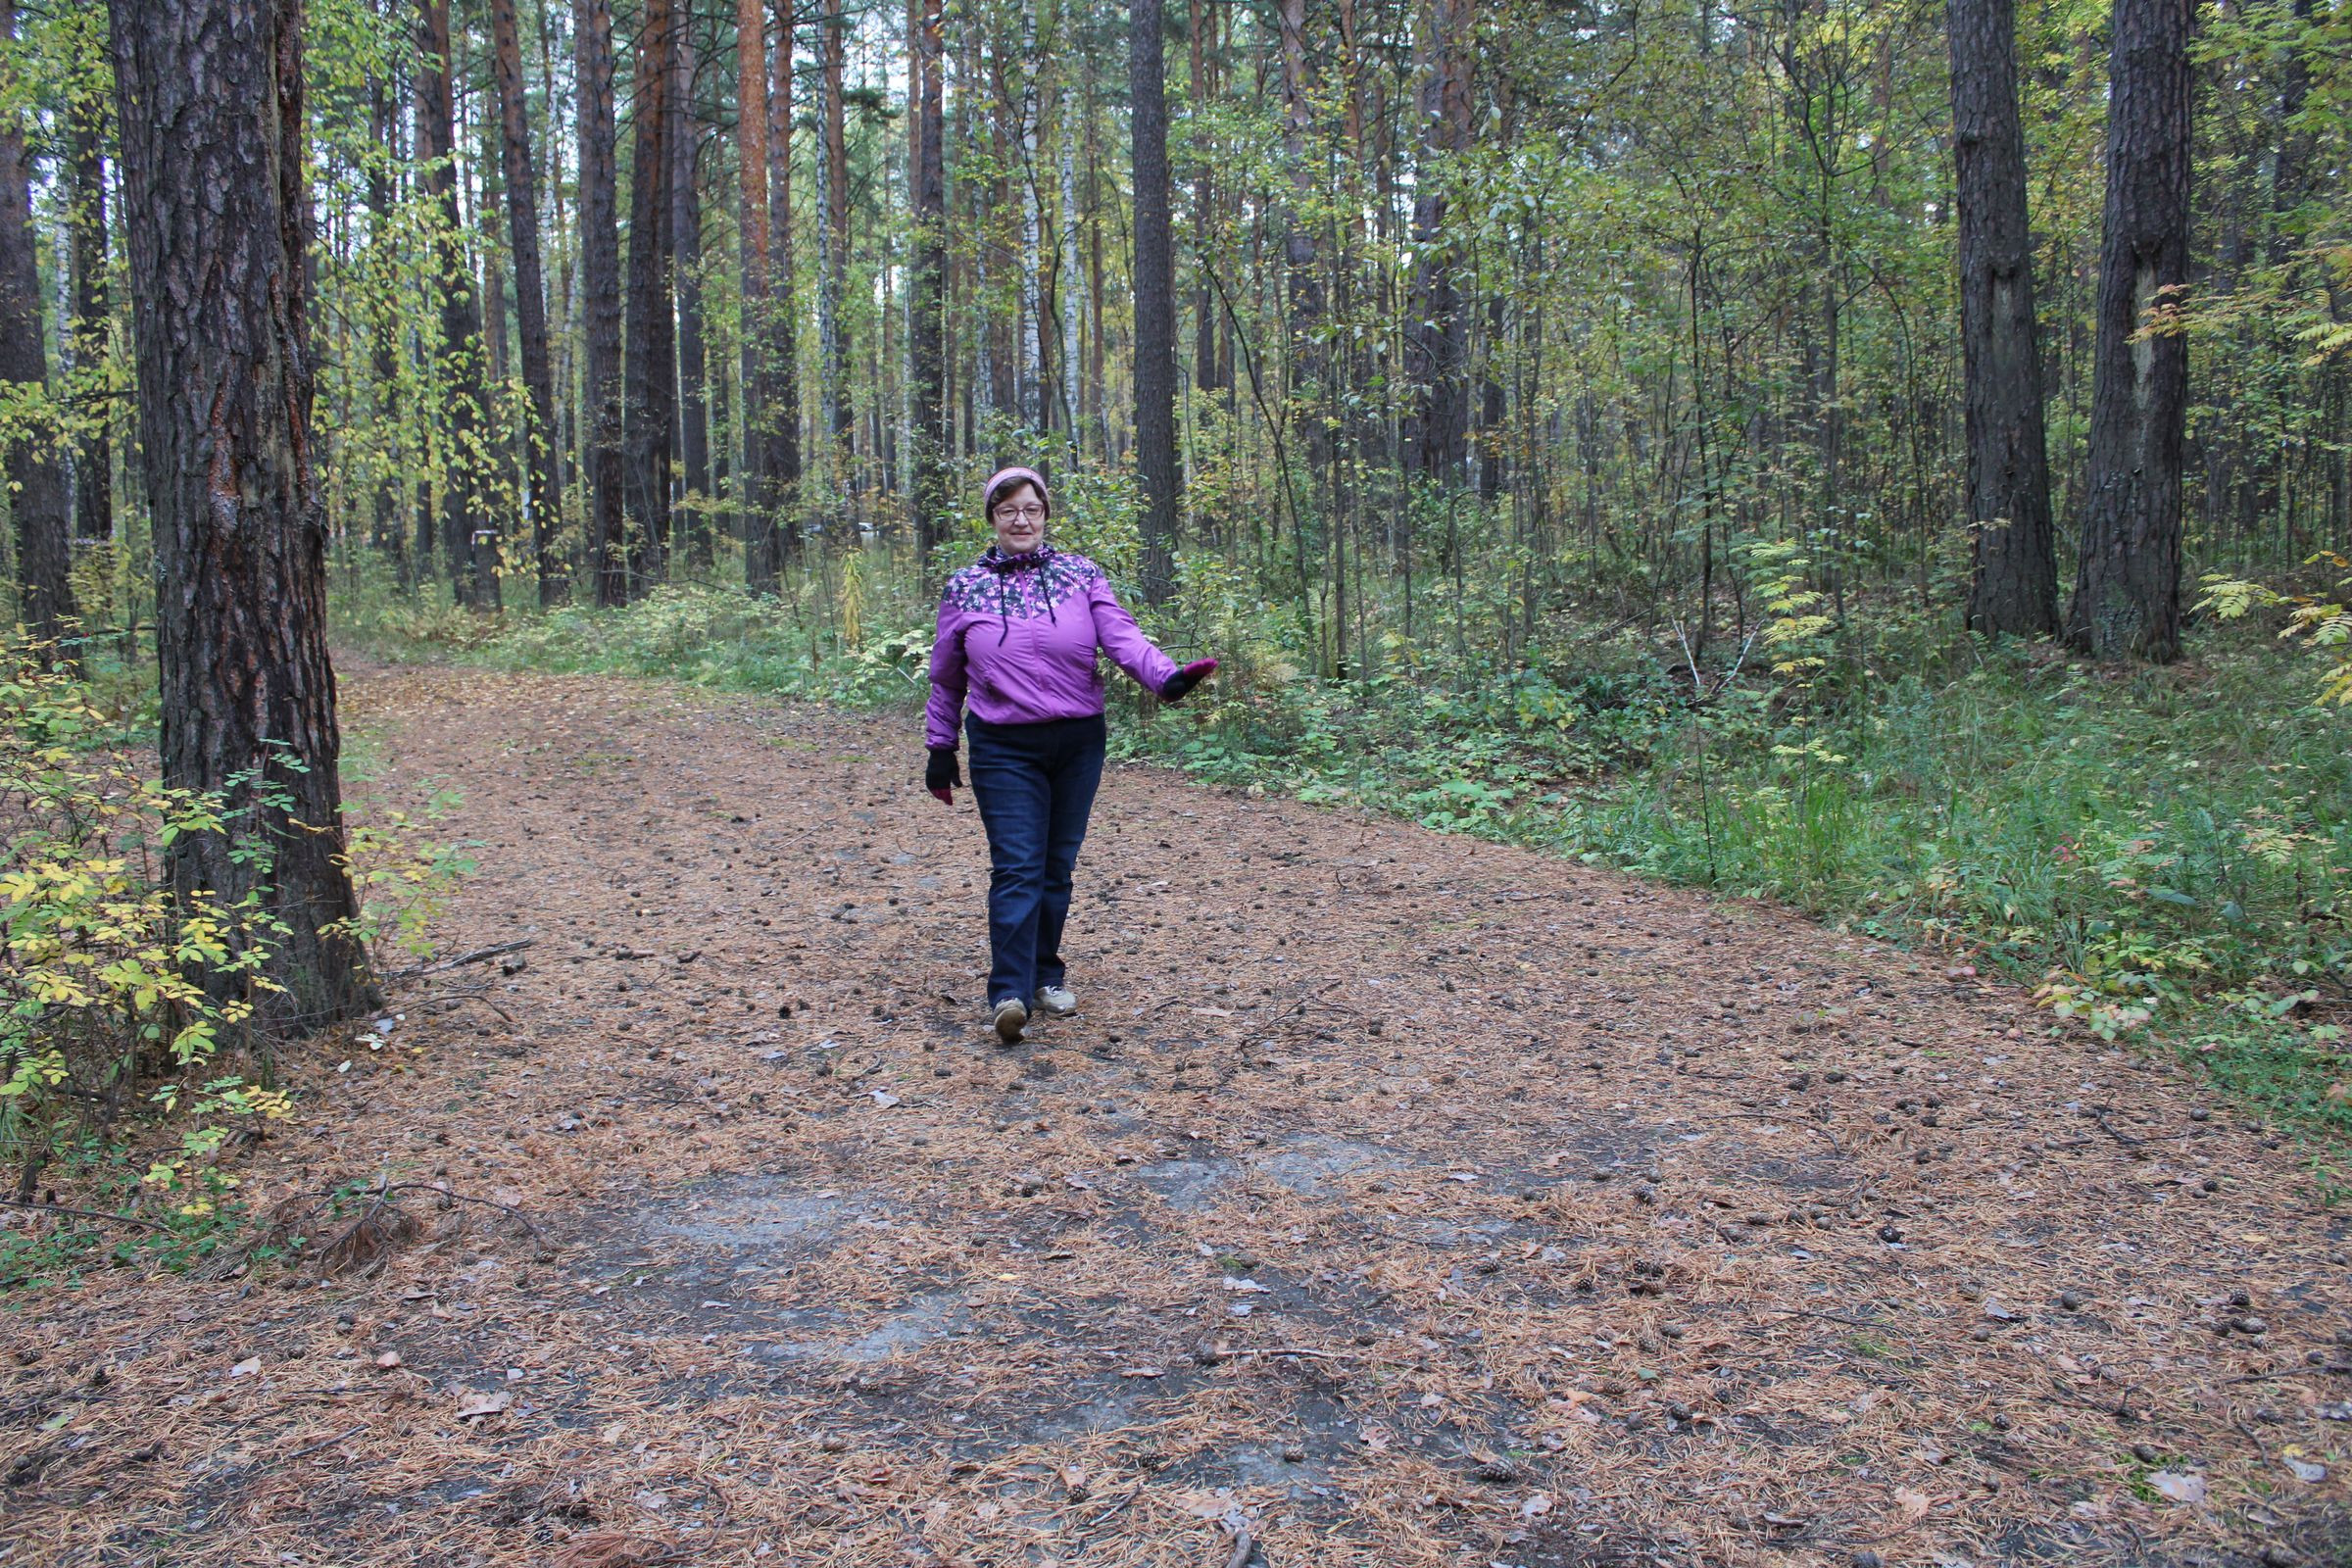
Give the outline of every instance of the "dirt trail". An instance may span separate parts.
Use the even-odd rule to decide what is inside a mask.
[[[1005,1053],[978,1029],[985,850],[966,795],[951,815],[913,787],[920,753],[906,725],[609,681],[360,667],[345,676],[348,722],[380,764],[367,797],[402,807],[451,787],[483,865],[440,932],[445,954],[529,938],[529,950],[401,986],[388,1041],[323,1043],[295,1073],[303,1114],[242,1167],[260,1201],[381,1175],[521,1206],[537,1241],[485,1205],[400,1195],[420,1228],[368,1274],[108,1279],[18,1308],[0,1402],[6,1563],[1215,1565],[1246,1530],[1263,1565],[1712,1563],[2230,1563],[2345,1561],[2344,1453],[2352,1396],[2344,1222],[2315,1204],[2287,1148],[2172,1073],[2091,1042],[2054,1041],[2021,996],[1788,917],[1389,822],[1208,791],[1160,772],[1114,770],[1082,863],[1070,957],[1085,1010]]]

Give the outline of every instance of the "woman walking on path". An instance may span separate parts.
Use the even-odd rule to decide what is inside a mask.
[[[1045,543],[1051,502],[1042,476],[1026,467],[1006,467],[991,477],[983,491],[983,512],[996,529],[997,545],[949,579],[939,610],[926,718],[926,788],[946,805],[958,784],[956,730],[968,698],[971,788],[988,839],[991,858],[989,1015],[1004,1044],[1017,1043],[1033,1010],[1059,1017],[1076,1010],[1059,948],[1072,891],[1072,874],[1105,759],[1104,688],[1098,649],[1162,701],[1178,701],[1218,666],[1213,658],[1179,666],[1145,636],[1095,562]]]

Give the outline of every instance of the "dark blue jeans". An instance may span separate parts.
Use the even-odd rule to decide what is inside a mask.
[[[1041,987],[1061,985],[1066,972],[1058,950],[1071,899],[1073,872],[1104,763],[1105,724],[1102,715],[1024,724],[995,724],[967,715],[969,783],[990,843],[991,865],[989,904],[992,960],[987,999],[992,1006],[1008,998],[1028,1003]]]

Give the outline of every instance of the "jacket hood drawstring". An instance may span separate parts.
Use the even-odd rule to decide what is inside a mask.
[[[1054,603],[1054,563],[1056,553],[1050,545],[1041,545],[1037,550],[1014,556],[1005,555],[999,547],[991,546],[979,563],[996,574],[999,586],[1000,645],[1008,638],[1010,587],[1013,573],[1035,567],[1041,571],[1040,589],[1051,621],[1057,625]]]

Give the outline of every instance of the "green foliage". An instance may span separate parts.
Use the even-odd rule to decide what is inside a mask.
[[[283,1094],[216,1074],[213,1063],[272,982],[262,971],[281,929],[255,898],[224,907],[200,889],[174,895],[165,876],[164,857],[181,836],[231,833],[224,796],[168,788],[134,768],[122,749],[105,745],[111,726],[75,678],[46,661],[47,650],[0,639],[0,824],[9,844],[0,896],[0,1147],[29,1183],[58,1146],[94,1118],[102,1129],[130,1109],[146,1082],[163,1080],[154,1102],[168,1111],[184,1106],[194,1115],[177,1148],[156,1158],[142,1177],[188,1218],[212,1213],[222,1181],[214,1168],[230,1120],[282,1118],[289,1110]]]

